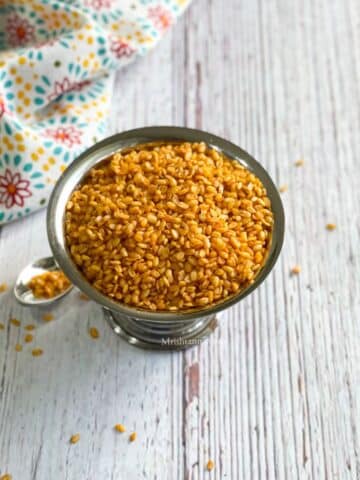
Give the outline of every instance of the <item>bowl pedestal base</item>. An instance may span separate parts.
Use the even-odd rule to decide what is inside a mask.
[[[204,340],[218,327],[218,316],[212,315],[184,321],[179,320],[175,321],[154,322],[152,321],[141,320],[116,313],[108,309],[103,308],[105,318],[115,333],[124,339],[130,344],[140,348],[147,349],[168,351],[181,350],[200,344]]]

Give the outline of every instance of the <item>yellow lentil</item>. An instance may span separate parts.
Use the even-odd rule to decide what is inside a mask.
[[[80,439],[80,434],[78,433],[73,435],[70,438],[70,443],[72,444],[76,444]]]
[[[3,474],[0,478],[0,480],[12,480],[13,477],[11,477],[13,476],[7,473]]]
[[[43,350],[40,348],[36,348],[32,350],[32,354],[34,357],[41,356],[43,354]]]
[[[118,432],[122,433],[126,432],[126,429],[124,425],[120,424],[116,424],[114,427],[114,429]]]
[[[28,284],[28,287],[32,290],[33,294],[36,298],[50,298],[54,297],[58,295],[68,288],[71,284],[69,280],[62,271],[56,270],[58,271],[48,271],[41,274],[33,277]]]
[[[208,471],[212,471],[214,467],[215,466],[213,461],[212,460],[208,460],[207,465],[206,463],[206,468]]]
[[[100,336],[98,329],[95,327],[90,327],[89,329],[89,333],[92,338],[94,339],[98,339]]]
[[[300,265],[294,265],[296,266],[292,267],[291,272],[291,274],[296,275],[300,273],[301,272],[301,268]]]
[[[326,225],[326,229],[330,231],[332,231],[336,229],[336,224],[332,223],[329,223]]]
[[[184,143],[141,146],[117,153],[90,171],[78,189],[73,192],[67,204],[65,223],[66,240],[72,258],[89,282],[102,293],[119,302],[149,310],[164,310],[173,311],[206,306],[220,301],[253,283],[264,263],[270,246],[273,221],[270,201],[260,180],[238,162],[230,159],[201,143]],[[212,280],[214,275],[218,278],[215,285]],[[223,270],[224,266],[231,267],[231,271]],[[216,274],[217,269],[223,271],[221,275]]]

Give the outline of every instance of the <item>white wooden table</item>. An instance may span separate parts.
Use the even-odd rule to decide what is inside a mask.
[[[255,293],[227,313],[220,327],[208,341],[183,353],[150,353],[133,348],[115,336],[104,321],[99,307],[73,294],[53,310],[55,321],[43,323],[39,312],[17,306],[9,290],[0,296],[0,320],[6,327],[0,334],[0,473],[10,472],[15,480],[224,479],[235,480],[280,479],[360,479],[360,298],[359,283],[360,45],[360,4],[358,0],[195,0],[185,15],[151,55],[118,74],[111,131],[156,124],[186,125],[210,131],[234,141],[261,161],[277,183],[290,185],[283,197],[287,216],[286,240],[282,255],[273,273]],[[19,270],[31,260],[49,254],[45,228],[45,211],[3,228],[0,235],[0,281],[12,285]],[[26,323],[36,323],[35,340],[18,353],[13,346],[22,340]],[[130,445],[127,434],[114,433],[113,425],[120,422],[138,433],[138,439]],[[98,326],[102,336],[94,341],[87,334],[88,326]],[[35,345],[44,349],[44,356],[35,359],[30,352]],[[295,264],[301,264],[301,275],[290,277],[289,269]],[[69,446],[69,436],[78,432],[82,435],[78,444]],[[9,324],[10,316],[22,320],[21,329]],[[211,474],[204,469],[209,458],[216,462]],[[334,233],[324,229],[328,222],[337,223]],[[293,166],[298,158],[305,159],[302,167]]]

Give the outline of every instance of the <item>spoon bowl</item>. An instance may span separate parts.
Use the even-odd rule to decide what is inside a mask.
[[[17,301],[23,305],[32,306],[46,306],[57,301],[69,293],[73,287],[72,283],[69,287],[59,294],[50,298],[36,298],[33,294],[32,290],[29,288],[28,284],[33,277],[49,271],[56,271],[60,270],[54,258],[55,257],[47,257],[35,261],[25,267],[20,273],[16,281],[14,288],[14,294]]]

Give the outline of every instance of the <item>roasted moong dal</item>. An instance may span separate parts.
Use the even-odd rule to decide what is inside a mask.
[[[29,281],[28,286],[32,291],[35,298],[52,298],[60,294],[69,288],[71,284],[69,280],[62,271],[48,271],[41,274],[35,276]]]
[[[65,222],[66,242],[75,263],[92,286],[109,297],[121,303],[151,311],[176,311],[209,306],[235,294],[253,283],[264,263],[271,243],[273,216],[270,201],[260,180],[238,162],[230,159],[201,143],[175,143],[171,144],[141,146],[119,152],[90,170],[82,183],[67,202]]]

